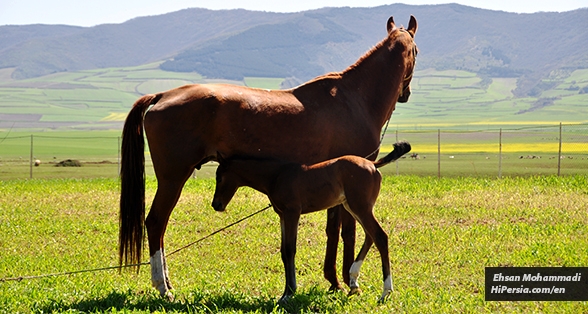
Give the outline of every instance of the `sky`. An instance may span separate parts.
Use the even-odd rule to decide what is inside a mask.
[[[404,1],[362,0],[238,0],[82,0],[0,0],[0,25],[51,24],[59,24],[81,26],[90,26],[109,23],[121,23],[133,18],[141,16],[156,15],[172,12],[187,8],[205,8],[214,10],[239,8],[258,11],[285,12],[295,12],[316,9],[326,7],[372,7],[395,3],[403,3],[413,5],[455,3],[486,9],[518,13],[553,12],[569,11],[588,7],[588,0],[553,0],[549,1],[527,0],[423,0]]]

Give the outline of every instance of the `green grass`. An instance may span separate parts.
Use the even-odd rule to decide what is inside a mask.
[[[297,264],[299,292],[287,307],[280,307],[275,303],[283,288],[283,270],[279,252],[279,224],[277,215],[269,210],[237,226],[168,258],[175,297],[173,302],[161,300],[150,284],[148,267],[142,267],[138,274],[132,271],[109,271],[18,281],[0,282],[0,312],[78,312],[141,313],[158,312],[225,313],[312,312],[379,313],[402,312],[424,313],[487,312],[555,312],[578,313],[588,311],[588,302],[484,302],[484,266],[588,266],[588,219],[585,212],[588,201],[588,176],[507,178],[502,180],[478,178],[447,178],[439,179],[409,176],[386,176],[374,213],[390,236],[390,251],[395,290],[387,302],[381,306],[376,303],[381,287],[380,261],[376,250],[372,249],[362,269],[360,280],[364,294],[348,298],[344,293],[327,294],[328,283],[321,277],[325,243],[325,211],[303,216],[299,230]],[[116,179],[64,180],[0,180],[0,278],[42,274],[117,265],[118,183]],[[225,213],[216,213],[210,206],[214,185],[213,179],[189,180],[171,218],[166,235],[168,253],[267,205],[266,197],[250,189],[241,189]],[[147,186],[148,204],[153,197],[156,183],[150,176]],[[364,234],[358,231],[358,243]]]

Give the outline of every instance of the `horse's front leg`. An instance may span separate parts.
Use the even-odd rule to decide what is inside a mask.
[[[281,255],[285,271],[285,289],[283,294],[278,303],[284,303],[295,293],[297,288],[296,279],[295,256],[296,252],[297,232],[300,214],[287,214],[283,213],[280,217],[281,232],[282,236],[281,245]]]

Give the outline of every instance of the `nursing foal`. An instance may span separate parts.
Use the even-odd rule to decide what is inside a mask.
[[[350,294],[359,292],[358,278],[361,265],[369,249],[374,242],[381,255],[384,286],[380,301],[384,300],[393,289],[390,268],[387,233],[383,230],[373,214],[373,207],[380,191],[381,175],[377,169],[399,158],[412,149],[407,141],[394,144],[394,150],[386,156],[374,162],[361,157],[349,155],[310,165],[305,165],[273,159],[234,156],[227,159],[218,156],[219,166],[216,173],[216,188],[212,205],[216,211],[223,211],[240,186],[248,186],[268,196],[275,211],[280,216],[281,234],[281,256],[285,268],[286,286],[280,302],[286,301],[296,290],[296,273],[294,260],[296,249],[297,231],[300,215],[325,209],[341,204],[362,226],[366,234],[365,241],[350,270]]]

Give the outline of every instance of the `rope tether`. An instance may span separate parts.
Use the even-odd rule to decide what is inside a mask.
[[[53,277],[69,275],[82,273],[104,271],[108,270],[119,269],[129,267],[133,267],[145,265],[149,265],[149,262],[143,262],[141,263],[124,265],[120,266],[113,266],[91,269],[80,270],[55,273],[38,275],[34,276],[23,276],[7,278],[0,278],[0,282],[29,280],[32,279],[37,279],[49,277]],[[218,233],[223,231],[248,219],[272,207],[271,204],[264,208],[253,213],[230,224],[203,237],[193,242],[179,248],[166,255],[170,256],[176,253],[200,242]]]

